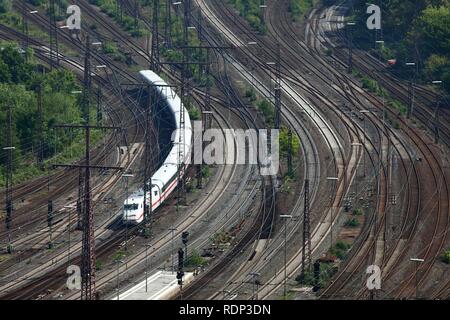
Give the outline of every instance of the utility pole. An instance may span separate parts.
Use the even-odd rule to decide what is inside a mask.
[[[82,200],[84,193],[84,181],[82,168],[79,168],[79,170],[78,175],[79,173],[78,182],[78,194],[76,206],[77,216],[77,224],[76,229],[81,231],[82,227],[83,208],[83,204]]]
[[[260,3],[259,7],[260,9],[260,23],[261,29],[259,30],[263,30],[265,23],[265,18],[264,13],[265,15],[265,10],[267,7],[266,3],[265,5],[265,0],[261,0]]]
[[[418,274],[419,264],[423,263],[425,261],[424,259],[416,258],[410,258],[410,261],[414,263],[415,269],[414,275],[415,289],[415,299],[418,300],[419,296],[418,279]]]
[[[171,1],[173,0],[166,0],[165,13],[165,34],[166,48],[171,48],[172,44],[171,43],[171,26],[172,22],[171,15]]]
[[[182,107],[187,107],[190,102],[189,97],[190,92],[189,85],[189,52],[190,54],[189,45],[189,35],[190,13],[190,0],[184,0],[183,4],[184,6],[184,12],[183,45],[183,62],[181,78],[181,97]],[[185,173],[186,167],[185,162],[186,156],[185,127],[185,109],[180,110],[180,131],[178,145],[178,188],[177,211],[178,212],[180,203],[185,204],[186,202]]]
[[[121,24],[123,21],[123,3],[122,1],[124,0],[117,0],[118,2],[119,16]]]
[[[413,68],[411,73],[411,77],[409,82],[408,83],[408,111],[407,118],[411,118],[413,116],[414,110],[415,91],[416,71],[416,63],[414,62],[409,62],[405,65]]]
[[[74,165],[54,164],[53,167],[72,168],[84,169],[84,190],[83,203],[84,207],[82,219],[82,228],[83,232],[82,236],[81,275],[82,279],[81,296],[81,300],[91,300],[95,299],[95,249],[94,226],[92,206],[92,192],[90,183],[91,177],[91,169],[119,170],[123,170],[123,167],[105,166],[101,166],[91,165],[90,158],[90,133],[92,129],[112,129],[117,130],[122,128],[116,127],[111,127],[91,126],[87,124],[81,125],[56,125],[55,128],[62,128],[85,129],[85,160],[83,165]]]
[[[437,145],[439,142],[439,123],[440,105],[441,101],[440,96],[440,89],[439,91],[436,95],[435,102],[435,110],[433,115],[434,123],[434,129],[435,141],[434,141]],[[439,80],[436,80],[431,82],[434,85],[442,85],[443,81]]]
[[[159,30],[158,26],[159,14],[159,0],[153,0],[153,7],[152,30],[152,34],[151,57],[151,69],[156,73],[158,73],[160,69],[159,64],[160,60],[159,53]]]
[[[288,175],[292,177],[293,173],[292,156],[292,151],[293,135],[292,130],[289,126],[288,133],[288,152],[287,156],[288,168]]]
[[[355,26],[355,22],[349,22],[346,24],[347,28],[345,30],[347,35],[348,45],[348,66],[347,73],[350,74],[352,73],[353,65],[353,34],[352,30],[349,30],[349,27]]]
[[[175,270],[174,255],[174,232],[178,229],[174,227],[169,228],[169,230],[170,232],[171,230],[171,266],[172,274],[173,274]]]
[[[202,133],[203,135],[208,125],[209,117],[207,116],[211,113],[210,109],[211,101],[211,94],[210,71],[210,50],[208,47],[206,50],[206,62],[205,71],[204,75],[206,79],[205,87],[204,106],[205,111],[202,114]],[[203,156],[201,161],[197,167],[197,188],[202,190],[203,186]],[[202,151],[203,149],[203,140],[202,142]]]
[[[309,184],[309,180],[307,179],[305,180],[304,209],[303,234],[302,258],[302,276],[305,277],[306,273],[311,271],[311,266],[312,262],[311,255],[311,244],[310,221],[310,207]]]
[[[53,202],[50,197],[50,173],[48,176],[48,206],[47,219],[47,223],[49,230],[49,239],[48,248],[51,249],[53,248],[52,232],[53,220]],[[69,229],[70,227],[70,220],[69,218],[68,227]]]
[[[183,233],[182,231],[182,243],[184,244],[185,250],[184,248],[185,256],[185,262],[187,261],[188,257],[188,246],[189,238],[188,240],[189,234],[189,232],[188,231],[184,231]]]
[[[25,36],[25,39],[23,45],[25,53],[25,57],[26,61],[28,61],[27,48],[28,50],[29,42],[29,32],[27,15],[26,2],[27,1],[22,1],[22,31]]]
[[[55,0],[48,0],[50,1],[49,6],[49,24],[50,46],[50,69],[57,68],[59,65],[59,52],[58,43],[57,30],[56,17],[55,4]]]
[[[96,96],[97,102],[96,122],[97,126],[102,122],[102,113],[101,106],[102,92],[100,84],[97,88],[97,92]]]
[[[91,93],[92,86],[91,71],[91,61],[90,63],[91,56],[90,37],[91,36],[87,35],[86,40],[85,54],[84,63],[84,79],[82,101],[81,100],[83,117],[86,124],[89,124],[90,120],[90,113]]]
[[[134,15],[134,24],[135,32],[139,31],[138,30],[139,24],[139,0],[135,0]]]
[[[198,38],[200,42],[203,40],[203,17],[201,8],[199,8],[197,12],[197,18],[198,22],[197,29]]]
[[[151,218],[152,214],[152,205],[153,201],[152,186],[151,175],[153,168],[153,159],[151,153],[152,150],[151,145],[151,139],[150,130],[152,122],[152,93],[151,86],[148,86],[148,103],[145,114],[146,118],[145,125],[145,136],[144,171],[144,233],[147,238],[148,232],[147,225]],[[156,103],[156,93],[154,96],[155,98],[153,102]],[[149,198],[147,202],[147,195],[149,195]]]
[[[287,295],[287,221],[288,219],[292,219],[292,215],[280,215],[280,218],[284,219],[284,299],[286,299]]]
[[[2,148],[7,153],[6,158],[6,182],[5,205],[6,217],[5,221],[8,232],[8,240],[7,251],[10,255],[12,253],[13,249],[11,241],[11,230],[13,207],[13,152],[16,148],[11,145],[13,144],[12,137],[12,109],[11,105],[7,105],[7,121],[5,137],[5,147]]]
[[[40,169],[43,170],[44,168],[44,163],[43,165],[44,157],[44,136],[43,129],[44,131],[43,124],[44,120],[43,113],[43,88],[42,83],[39,83],[38,87],[37,88],[37,93],[38,123],[38,130],[37,134],[38,134],[37,157],[37,162]]]
[[[281,81],[281,50],[279,42],[277,45],[277,52],[276,73],[276,82],[274,92],[275,90],[275,129],[280,129],[281,117]]]
[[[121,167],[115,167],[97,166],[91,165],[90,154],[90,137],[91,129],[122,129],[117,127],[111,127],[89,126],[89,114],[91,83],[90,54],[90,38],[88,34],[86,41],[86,53],[84,69],[84,89],[82,103],[82,107],[84,114],[84,124],[80,125],[58,125],[54,128],[62,128],[85,129],[85,160],[83,165],[73,165],[55,164],[54,167],[77,168],[81,170],[84,169],[84,187],[83,200],[84,210],[82,210],[82,228],[83,232],[82,237],[81,274],[82,279],[81,288],[81,300],[92,300],[96,298],[95,289],[95,250],[94,225],[92,207],[92,192],[90,183],[91,177],[91,169],[123,170]]]

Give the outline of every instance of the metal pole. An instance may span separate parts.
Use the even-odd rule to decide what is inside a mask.
[[[120,300],[119,282],[120,280],[120,261],[117,261],[117,290],[116,288],[117,292],[117,300]]]
[[[365,150],[366,142],[366,117],[363,118],[364,130],[364,138],[363,159],[363,176],[365,179],[366,175],[366,154]]]
[[[71,214],[71,209],[69,209],[69,214],[68,231],[68,265],[70,265],[70,246],[71,242],[70,233]]]
[[[148,246],[146,246],[146,254],[145,265],[145,269],[146,285],[146,294],[148,291]]]
[[[284,299],[286,299],[287,295],[287,219],[285,219],[284,241]]]
[[[415,298],[417,301],[418,297],[418,264],[420,263],[416,261],[415,264]]]
[[[125,251],[129,250],[128,249],[128,222],[126,219],[125,224]],[[127,209],[129,204],[128,187],[128,177],[126,177],[126,203]]]
[[[173,274],[175,269],[174,258],[174,231],[177,229],[172,227],[172,228],[168,229],[171,231],[171,260],[172,268],[171,266],[172,274]]]

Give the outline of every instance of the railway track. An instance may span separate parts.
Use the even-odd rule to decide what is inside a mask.
[[[242,47],[244,46],[243,44],[238,42],[238,43],[232,41],[230,41],[238,47]],[[226,36],[230,39],[231,39],[235,40],[236,38],[236,37],[230,34],[229,34]],[[224,32],[230,32],[222,25],[220,26],[221,30],[227,30]],[[205,12],[206,11],[204,7],[202,8]],[[223,12],[223,10],[220,11]],[[249,79],[248,77],[247,79]],[[270,94],[269,95],[270,97]]]
[[[435,252],[431,255],[426,256],[428,261],[425,274],[431,269],[431,266],[436,259],[439,252],[442,248],[448,228],[448,219],[445,212],[448,211],[448,205],[446,199],[448,200],[448,188],[445,179],[446,172],[440,165],[440,160],[434,155],[436,151],[431,149],[421,136],[414,129],[410,129],[403,119],[393,112],[389,110],[391,115],[396,117],[398,121],[402,121],[402,128],[406,135],[416,138],[412,142],[423,154],[431,170],[430,174],[424,173],[420,174],[420,180],[427,180],[423,177],[432,176],[434,181],[430,185],[435,185],[438,191],[430,196],[426,197],[426,204],[432,203],[435,197],[438,204],[437,216],[432,237],[429,241],[434,245],[426,246],[426,252]],[[406,225],[402,225],[402,236],[409,242],[418,223],[420,214],[423,207],[418,206],[414,218],[413,227],[407,233],[403,233]],[[398,267],[399,259],[405,258],[405,249],[401,248],[401,253],[397,255],[396,259],[386,273],[386,277],[388,280],[392,273],[393,267]],[[408,277],[409,281],[402,284],[399,289],[399,293],[409,290],[409,296],[412,296],[411,283],[411,279],[414,275],[413,271],[413,275]],[[398,247],[399,239],[396,244],[384,260],[383,264],[384,268],[392,256],[394,249]],[[378,108],[382,108],[381,102],[373,102]],[[419,175],[414,165],[415,175],[419,181]],[[394,294],[394,298],[399,298],[401,294]],[[418,197],[420,198],[421,189],[419,185]],[[431,246],[436,246],[437,249],[432,250]],[[414,162],[413,156],[410,156],[413,164]],[[427,185],[427,182],[422,182],[423,185]],[[425,279],[424,275],[421,280]],[[439,178],[443,175],[443,179]]]

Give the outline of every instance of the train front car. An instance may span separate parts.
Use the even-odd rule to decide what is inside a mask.
[[[143,220],[144,206],[143,208],[144,198],[144,193],[142,189],[130,195],[124,202],[123,209],[123,221],[126,223],[141,223]]]

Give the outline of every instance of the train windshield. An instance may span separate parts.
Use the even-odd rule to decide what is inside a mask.
[[[124,209],[128,211],[131,210],[137,210],[139,206],[138,204],[125,204],[124,207]]]

